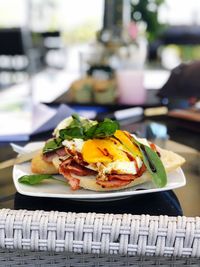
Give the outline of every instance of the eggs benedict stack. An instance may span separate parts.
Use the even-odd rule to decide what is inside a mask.
[[[53,133],[53,138],[47,141],[41,154],[37,155],[32,161],[32,173],[44,173],[53,174],[58,173],[64,176],[67,180],[73,191],[82,188],[97,191],[104,191],[117,190],[143,183],[151,179],[160,187],[164,186],[167,182],[165,173],[176,168],[184,163],[184,159],[180,156],[170,151],[164,150],[147,141],[146,139],[142,139],[130,134],[129,132],[120,130],[117,122],[107,119],[102,122],[93,121],[74,115],[59,123]]]

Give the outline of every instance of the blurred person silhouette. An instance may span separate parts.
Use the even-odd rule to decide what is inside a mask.
[[[188,108],[194,104],[200,97],[200,61],[192,61],[194,62],[187,63],[183,63],[178,66],[172,70],[169,78],[165,84],[163,86],[158,93],[158,96],[162,98],[163,99],[167,99],[169,109],[178,108],[179,108],[183,109]]]

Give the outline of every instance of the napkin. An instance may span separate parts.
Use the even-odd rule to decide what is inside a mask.
[[[43,104],[40,104],[36,106],[33,113],[33,128],[31,134],[36,134],[51,130],[55,128],[60,121],[71,115],[75,112],[73,109],[68,106],[64,104],[61,104],[57,109],[53,108],[51,108]]]
[[[60,121],[74,113],[75,111],[65,104],[61,104],[58,108],[53,108],[43,104],[38,104],[32,108],[32,114],[30,110],[15,112],[11,112],[0,115],[2,125],[3,125],[0,129],[0,141],[28,141],[32,135],[44,132],[54,129]]]

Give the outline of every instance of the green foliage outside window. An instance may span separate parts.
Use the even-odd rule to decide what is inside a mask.
[[[151,42],[155,40],[165,27],[166,26],[158,22],[158,13],[159,7],[166,1],[164,0],[131,0],[131,16],[132,20],[137,21],[142,21],[146,23],[146,28],[148,41]]]

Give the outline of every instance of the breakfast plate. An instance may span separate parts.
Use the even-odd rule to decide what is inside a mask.
[[[148,182],[129,188],[120,190],[105,192],[99,192],[82,189],[74,191],[70,189],[70,188],[67,184],[62,182],[66,180],[60,176],[62,175],[55,175],[61,182],[53,180],[44,181],[43,183],[33,186],[20,183],[18,181],[19,178],[24,175],[28,175],[32,174],[31,170],[31,166],[30,162],[26,162],[26,163],[15,165],[13,169],[13,179],[16,190],[20,193],[24,195],[38,197],[68,198],[69,199],[91,201],[106,200],[110,200],[128,197],[130,196],[149,193],[158,192],[169,190],[184,186],[186,183],[185,175],[180,167],[173,171],[167,174],[167,182],[166,186],[161,188],[157,188],[152,182]],[[29,143],[25,148],[26,150],[33,151],[43,146],[44,142],[37,142],[35,143]]]

